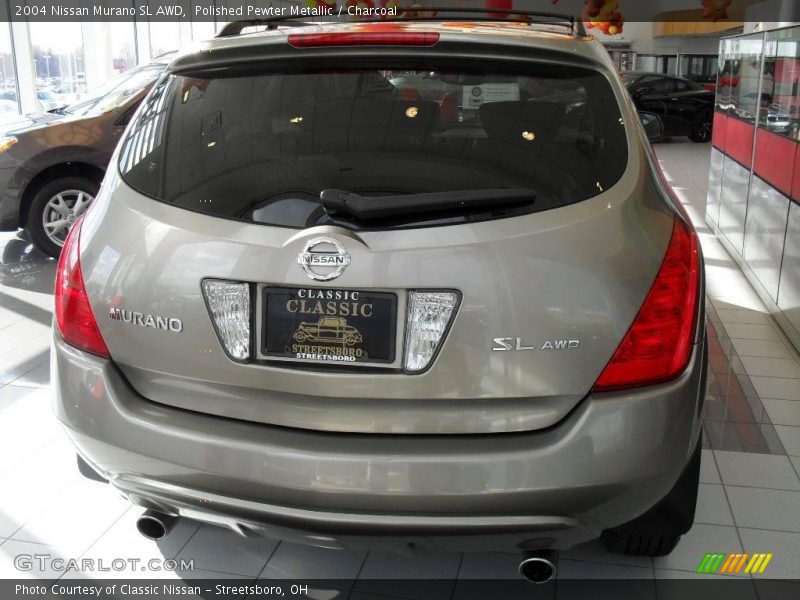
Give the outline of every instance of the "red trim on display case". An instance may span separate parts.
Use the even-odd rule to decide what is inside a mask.
[[[719,112],[715,112],[713,121],[712,138],[712,143],[715,148],[724,152],[726,138],[728,117],[724,114]]]
[[[794,167],[796,163],[797,143],[791,139],[760,128],[757,133],[753,169],[754,173],[786,196],[792,195]]]
[[[755,129],[753,124],[734,118],[728,118],[727,121],[725,137],[725,152],[732,158],[748,169],[752,164],[752,154],[754,139]]]

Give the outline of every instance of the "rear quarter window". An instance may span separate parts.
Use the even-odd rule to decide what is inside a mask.
[[[627,166],[627,141],[619,107],[607,79],[598,72],[574,68],[526,67],[522,75],[507,66],[484,65],[458,68],[426,64],[398,69],[380,64],[373,68],[295,73],[232,69],[208,73],[172,75],[161,80],[147,99],[122,144],[119,167],[126,184],[149,197],[178,207],[219,217],[300,229],[321,224],[338,224],[353,228],[413,227],[500,218],[560,207],[590,198],[615,185]],[[380,223],[360,223],[352,217],[328,215],[318,201],[321,190],[338,189],[376,197],[403,194],[528,187],[536,192],[536,202],[522,206],[483,206],[476,210],[403,215]]]

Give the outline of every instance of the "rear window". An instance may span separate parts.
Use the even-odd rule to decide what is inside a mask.
[[[147,99],[124,140],[119,165],[124,180],[137,191],[171,205],[224,218],[295,228],[332,223],[359,229],[449,224],[506,217],[564,206],[595,196],[618,182],[627,165],[627,145],[622,117],[608,81],[599,73],[584,69],[526,66],[524,75],[507,66],[465,68],[422,66],[404,69],[366,68],[288,74],[253,70],[230,70],[169,76],[161,80]],[[526,202],[471,202],[466,208],[449,205],[446,211],[410,210],[367,222],[348,214],[327,214],[319,201],[322,190],[343,190],[379,202],[382,196],[390,203],[407,194],[530,189],[536,198]]]

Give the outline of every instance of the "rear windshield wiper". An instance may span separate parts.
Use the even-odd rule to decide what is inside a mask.
[[[531,189],[517,188],[519,189],[494,189],[460,190],[426,193],[420,193],[380,196],[362,196],[356,193],[333,189],[325,189],[320,194],[320,200],[323,208],[329,215],[348,215],[363,221],[369,221],[398,216],[483,208],[489,208],[507,205],[534,203],[537,194]]]

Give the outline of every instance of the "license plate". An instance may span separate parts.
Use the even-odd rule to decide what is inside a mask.
[[[325,362],[345,364],[370,363],[393,363],[395,358],[397,298],[396,294],[379,292],[307,288],[282,288],[268,287],[263,289],[263,323],[262,352],[265,356],[288,358],[301,361]]]

